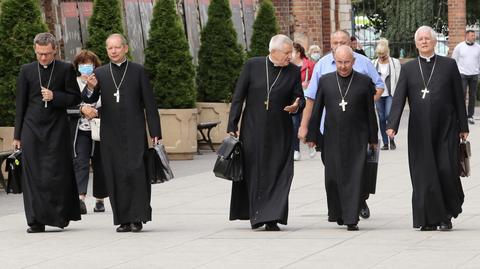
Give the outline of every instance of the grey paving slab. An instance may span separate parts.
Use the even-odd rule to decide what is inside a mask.
[[[421,232],[412,228],[411,203],[411,186],[408,169],[405,122],[405,117],[397,140],[398,150],[382,152],[376,194],[369,199],[372,218],[359,222],[360,231],[352,232],[327,221],[326,199],[323,180],[323,168],[319,156],[310,159],[304,147],[302,160],[295,163],[295,176],[291,191],[289,224],[279,232],[268,232],[250,229],[247,221],[228,221],[230,197],[230,182],[214,177],[211,171],[216,156],[206,150],[192,161],[178,161],[172,162],[176,178],[170,182],[152,186],[153,221],[146,224],[143,233],[116,234],[112,221],[111,209],[107,200],[105,213],[92,213],[95,199],[87,197],[88,214],[64,230],[48,227],[45,234],[27,234],[21,196],[0,194],[0,268],[225,268],[443,268],[480,268],[480,158],[475,157],[480,150],[480,122],[471,127],[471,139],[473,148],[472,177],[462,180],[466,197],[462,215],[453,221],[454,230],[450,232]]]

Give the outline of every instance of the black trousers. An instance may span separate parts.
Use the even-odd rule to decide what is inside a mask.
[[[477,87],[478,79],[478,75],[465,75],[461,74],[463,90],[465,100],[467,97],[467,88],[468,90],[468,100],[467,117],[472,118],[474,114],[476,98]]]
[[[75,149],[77,155],[73,160],[75,175],[79,194],[86,194],[87,192],[89,178],[90,160],[92,161],[93,175],[93,196],[97,198],[103,198],[108,197],[101,161],[100,150],[100,143],[92,140],[90,131],[86,131],[78,130]],[[92,157],[92,143],[95,143],[94,151]]]

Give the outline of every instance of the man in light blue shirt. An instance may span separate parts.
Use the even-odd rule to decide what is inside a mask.
[[[335,60],[333,56],[335,49],[341,45],[350,45],[350,34],[343,30],[337,30],[331,34],[331,52],[320,59],[315,66],[310,83],[304,94],[306,98],[306,105],[303,113],[301,125],[299,129],[298,136],[301,141],[304,141],[308,131],[308,123],[309,123],[318,87],[318,82],[321,76],[328,73],[336,72],[336,67]],[[383,80],[374,66],[368,58],[358,53],[354,53],[355,63],[354,61],[353,69],[358,72],[369,76],[376,87],[376,93],[373,99],[376,101],[380,99],[385,87]],[[360,216],[363,218],[367,218],[371,215],[366,201],[369,195],[368,192],[363,194],[362,198],[365,202],[361,203],[362,207],[360,211]],[[328,111],[324,111],[320,127],[322,134],[324,131],[324,125],[325,113]]]

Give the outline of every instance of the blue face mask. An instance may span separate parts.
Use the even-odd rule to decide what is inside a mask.
[[[78,70],[80,73],[80,74],[89,76],[90,75],[93,73],[94,68],[93,64],[82,64],[78,65]]]

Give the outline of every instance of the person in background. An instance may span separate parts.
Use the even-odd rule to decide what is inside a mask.
[[[355,36],[351,36],[350,39],[350,45],[353,51],[359,54],[366,56],[366,54],[364,50],[362,49],[361,44],[359,44],[356,37]]]
[[[319,61],[321,57],[322,56],[320,47],[317,45],[311,45],[308,50],[307,56],[315,63]]]
[[[300,67],[301,73],[301,77],[303,91],[307,88],[312,75],[315,63],[307,58],[305,54],[305,50],[301,44],[294,42],[293,47],[291,63],[292,63]],[[294,161],[298,161],[301,159],[300,146],[299,140],[297,135],[301,120],[302,116],[302,112],[292,115],[294,127],[294,134],[293,138],[294,142],[293,144],[294,148]],[[310,152],[310,157],[314,157],[316,153],[315,148],[309,148]]]
[[[90,160],[93,168],[93,195],[96,199],[94,212],[105,212],[104,202],[104,198],[108,196],[105,183],[101,161],[99,141],[92,141],[90,122],[92,118],[98,117],[101,104],[101,99],[92,104],[81,103],[78,109],[71,109],[67,110],[70,120],[71,132],[73,140],[73,162],[75,174],[80,201],[80,210],[81,214],[87,214],[87,209],[85,203],[89,178]],[[83,90],[86,85],[86,80],[101,63],[97,55],[88,50],[81,50],[75,57],[73,62],[78,74],[77,81],[79,88]]]
[[[396,150],[396,145],[394,139],[389,139],[386,133],[386,126],[388,117],[389,117],[391,108],[393,95],[400,75],[401,67],[399,60],[389,56],[390,52],[388,40],[386,39],[379,39],[376,49],[377,58],[372,62],[385,84],[385,89],[382,94],[380,99],[375,102],[379,120],[379,124],[383,145],[382,150],[389,150],[387,149]]]

